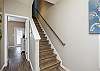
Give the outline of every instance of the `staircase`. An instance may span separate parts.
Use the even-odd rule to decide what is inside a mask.
[[[40,26],[37,19],[34,17],[33,19],[37,28],[38,31],[41,38],[41,40],[39,42],[39,61],[40,71],[64,71],[62,67],[60,66],[60,62],[56,57],[57,55],[53,53],[54,49],[51,48],[51,44],[49,44],[49,40],[47,40],[47,37],[45,35],[43,30]]]

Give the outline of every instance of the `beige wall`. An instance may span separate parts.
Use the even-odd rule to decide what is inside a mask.
[[[18,15],[31,17],[32,15],[32,6],[33,0],[23,0],[25,1],[21,0],[5,0],[5,12],[11,14]]]
[[[3,7],[3,0],[0,0],[0,13],[2,11]]]
[[[45,19],[48,9],[54,5],[44,0],[40,0],[40,12],[41,14]]]
[[[3,13],[2,15],[2,23],[0,23],[1,28],[0,26],[1,30],[2,28],[2,39],[0,41],[0,45],[1,43],[0,48],[0,70],[1,68],[4,64],[4,41],[3,30],[4,32],[3,27],[3,22],[4,24],[3,17]],[[3,12],[4,6],[3,7],[4,3],[3,5],[3,0],[0,0],[0,12],[4,13]]]
[[[48,10],[47,17],[47,21],[54,30],[58,35],[61,39],[62,41],[66,43],[66,46],[64,47],[58,46],[61,44],[59,43],[58,42],[57,38],[53,36],[50,32],[51,31],[47,31],[48,34],[55,46],[55,47],[59,53],[63,61],[63,64],[67,67],[72,71],[99,71],[98,64],[99,63],[98,60],[99,41],[98,35],[95,35],[89,34],[89,30],[88,13],[88,0],[60,0],[60,1],[56,3],[53,7]]]

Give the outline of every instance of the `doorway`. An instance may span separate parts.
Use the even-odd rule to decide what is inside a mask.
[[[5,49],[5,65],[6,67],[11,57],[13,60],[12,56],[16,57],[15,58],[19,58],[20,61],[21,52],[24,51],[26,56],[26,59],[29,60],[29,18],[27,17],[15,15],[9,14],[5,14],[5,23],[4,27],[5,25],[4,31],[5,29],[4,36],[4,41],[5,47],[4,45]],[[15,60],[17,61],[19,59]],[[11,62],[13,62],[12,59]]]

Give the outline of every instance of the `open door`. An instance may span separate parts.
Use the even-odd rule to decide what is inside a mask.
[[[29,20],[27,19],[25,23],[25,47],[26,57],[29,61]]]

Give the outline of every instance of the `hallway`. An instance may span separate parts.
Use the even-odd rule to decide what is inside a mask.
[[[8,48],[8,61],[9,59],[7,67],[4,68],[3,71],[32,71],[31,68],[29,61],[28,62],[24,53],[21,55],[21,47],[14,47],[16,48],[11,47],[13,48]]]

